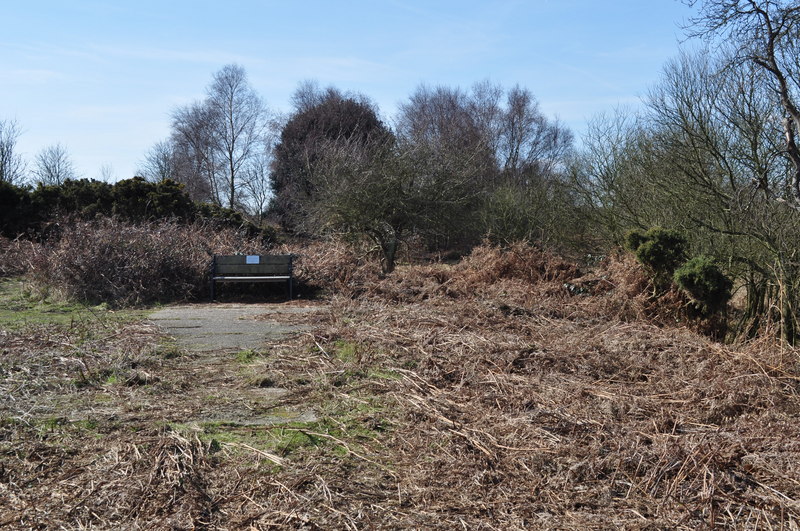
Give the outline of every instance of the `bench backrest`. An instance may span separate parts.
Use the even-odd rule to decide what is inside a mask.
[[[213,271],[215,275],[235,275],[258,276],[291,276],[292,272],[292,255],[219,255],[214,257]]]

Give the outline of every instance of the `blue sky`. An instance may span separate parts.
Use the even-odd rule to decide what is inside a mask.
[[[274,110],[288,112],[290,98],[298,83],[308,79],[362,93],[376,101],[387,119],[420,83],[465,87],[485,78],[509,87],[517,83],[533,91],[547,115],[557,116],[579,135],[592,115],[636,103],[658,79],[664,63],[677,54],[683,34],[679,26],[693,11],[677,0],[636,0],[360,1],[185,0],[89,1],[2,0],[4,28],[0,36],[0,119],[16,119],[24,132],[17,147],[30,160],[45,146],[57,143],[65,145],[82,177],[98,178],[102,165],[110,165],[116,178],[131,178],[149,146],[169,135],[169,114],[176,107],[202,97],[213,73],[229,62],[244,66],[254,87]]]

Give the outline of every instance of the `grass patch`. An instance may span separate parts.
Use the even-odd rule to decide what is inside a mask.
[[[33,426],[38,432],[40,436],[75,436],[90,435],[94,437],[98,437],[103,436],[98,432],[100,425],[96,419],[84,419],[71,421],[65,417],[61,416],[52,416],[33,420]]]
[[[359,357],[359,347],[357,343],[343,340],[337,340],[334,344],[334,354],[337,359],[343,362],[349,363],[358,361]]]
[[[367,371],[367,373],[369,378],[381,380],[402,380],[402,375],[395,371],[387,369],[374,368]]]
[[[250,349],[246,349],[240,351],[236,353],[236,360],[240,363],[246,364],[251,363],[260,357],[264,356],[265,354],[256,350]]]
[[[175,359],[184,356],[186,353],[184,349],[180,346],[174,338],[170,337],[164,337],[160,338],[155,352],[156,356],[160,357],[166,360]]]
[[[144,318],[148,313],[141,310],[110,311],[105,304],[91,306],[61,299],[57,295],[38,291],[32,288],[30,284],[20,279],[1,279],[0,284],[0,328],[12,331],[22,330],[28,327],[38,325],[73,326],[80,323],[91,322],[109,323]]]

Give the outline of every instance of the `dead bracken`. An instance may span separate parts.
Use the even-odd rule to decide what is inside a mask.
[[[800,523],[800,411],[798,351],[767,338],[733,346],[714,341],[682,319],[677,295],[673,306],[652,307],[645,278],[628,258],[611,258],[590,273],[536,248],[483,246],[457,265],[404,266],[383,279],[374,264],[341,250],[321,247],[307,249],[298,273],[328,292],[326,308],[308,316],[314,331],[281,341],[256,359],[242,361],[174,354],[147,322],[27,329],[1,333],[0,523],[8,528],[253,529],[795,529]],[[244,387],[257,388],[265,379],[288,390],[271,412],[288,420],[268,425],[192,421],[209,403],[231,408]],[[299,407],[315,410],[315,420],[298,422],[289,413]]]

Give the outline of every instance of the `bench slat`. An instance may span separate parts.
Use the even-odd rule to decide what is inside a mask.
[[[262,281],[268,282],[271,281],[286,281],[291,279],[293,277],[287,276],[257,276],[253,277],[247,276],[215,276],[212,280],[237,281],[255,282]]]
[[[215,269],[215,274],[220,276],[241,274],[242,275],[257,276],[261,275],[264,276],[289,275],[290,271],[288,264],[283,265],[267,264],[251,264],[247,265],[243,264],[237,264],[233,265],[229,264],[220,265],[218,263]]]
[[[259,264],[250,264],[253,265],[288,265],[292,260],[292,255],[261,255],[259,258]],[[229,256],[216,256],[215,259],[217,265],[245,265],[247,255],[233,255]]]

